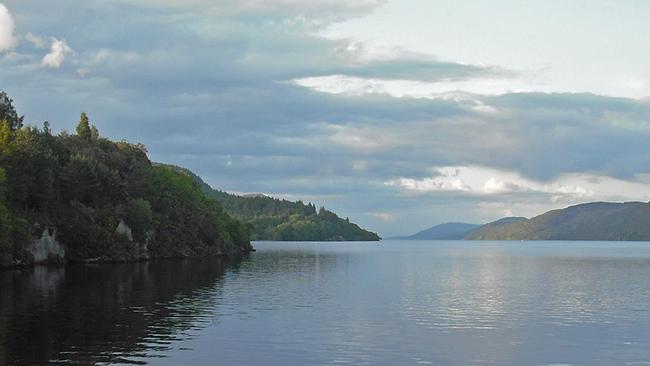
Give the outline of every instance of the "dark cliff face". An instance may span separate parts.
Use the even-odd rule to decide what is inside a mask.
[[[500,225],[486,225],[469,234],[468,239],[483,240],[593,240],[618,241],[622,240],[639,241],[650,241],[650,204],[641,202],[612,203],[602,202],[593,202],[551,211],[527,220],[521,220]]]
[[[32,264],[36,262],[95,261],[124,261],[153,258],[188,257],[215,255],[230,255],[252,250],[250,242],[250,226],[230,217],[215,199],[208,198],[191,177],[166,167],[152,165],[143,146],[120,142],[116,143],[100,137],[96,129],[89,127],[87,116],[83,115],[76,135],[62,134],[53,136],[47,125],[42,129],[31,127],[11,126],[0,116],[2,136],[0,140],[0,266]]]

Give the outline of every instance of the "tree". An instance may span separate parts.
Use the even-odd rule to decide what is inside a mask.
[[[50,124],[48,121],[44,121],[43,126],[43,133],[47,136],[52,136],[52,132],[51,129]]]
[[[79,123],[76,128],[77,135],[81,137],[83,139],[87,141],[90,141],[92,137],[92,133],[90,125],[88,115],[84,112],[81,113],[81,114]]]
[[[10,124],[7,119],[2,119],[0,122],[0,152],[6,155],[10,147],[10,142],[12,141],[13,133],[11,129]]]
[[[126,212],[126,223],[133,229],[133,236],[137,243],[146,243],[148,233],[153,228],[153,214],[150,202],[144,199],[133,199],[128,204]]]
[[[95,142],[99,139],[99,132],[96,126],[93,124],[91,127],[91,139],[94,143]]]
[[[20,129],[22,127],[23,123],[24,116],[19,116],[13,106],[13,100],[4,92],[0,90],[0,121],[7,121],[10,128],[13,131]]]
[[[32,209],[45,207],[54,194],[54,176],[57,169],[58,161],[51,148],[45,140],[43,134],[36,128],[28,126],[16,132],[7,154],[3,156],[2,162],[7,174],[8,199],[15,207],[19,207]]]
[[[145,147],[98,137],[99,133],[86,114],[82,113],[74,137],[64,131],[53,136],[50,124],[44,121],[42,129],[22,124],[22,118],[15,113],[11,100],[3,92],[0,96],[0,267],[19,263],[30,264],[37,260],[32,253],[33,235],[39,235],[45,229],[57,228],[57,240],[66,245],[65,258],[73,261],[94,258],[124,260],[146,257],[170,257],[233,254],[251,249],[249,241],[249,227],[229,217],[217,202],[210,200],[189,175],[153,165],[147,156]],[[123,220],[132,230],[133,240],[128,240],[116,229]]]

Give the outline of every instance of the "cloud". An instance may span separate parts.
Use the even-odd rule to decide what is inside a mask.
[[[46,44],[45,40],[41,37],[37,36],[30,32],[25,35],[25,39],[31,43],[38,48],[44,48]]]
[[[537,197],[559,203],[572,203],[583,202],[587,200],[643,200],[650,199],[650,181],[641,176],[633,180],[623,180],[610,177],[577,172],[563,174],[552,181],[538,181],[523,177],[517,172],[478,166],[450,166],[433,168],[434,173],[432,177],[417,179],[403,178],[387,181],[385,185],[397,187],[409,192],[420,193],[435,193],[448,192],[479,197],[483,199],[490,197],[496,200],[502,200],[504,195],[510,197],[505,200],[510,200],[518,196],[518,200],[533,199]]]
[[[328,125],[324,128],[330,132],[329,138],[333,144],[348,149],[362,153],[374,153],[379,151],[393,148],[405,143],[405,141],[400,141],[399,137],[392,135],[386,135],[379,133],[371,128],[365,128],[337,125]]]
[[[67,54],[71,53],[72,49],[68,46],[65,40],[61,40],[54,38],[51,45],[49,53],[44,56],[41,62],[41,66],[52,68],[60,68],[64,61]]]
[[[369,213],[369,215],[380,220],[384,222],[390,222],[395,220],[395,218],[394,214],[387,212],[372,212],[374,213]]]
[[[12,15],[9,11],[6,6],[0,3],[0,52],[12,51],[17,43],[14,33],[15,26],[14,21]]]
[[[330,14],[341,13],[348,17],[354,14],[362,14],[372,10],[384,4],[386,0],[314,0],[310,1],[292,0],[245,0],[239,2],[235,5],[238,10],[258,12],[282,11],[286,13],[315,14]]]
[[[477,94],[490,95],[496,95],[505,94],[507,89],[498,86],[508,82],[504,80],[480,79],[472,79],[457,81],[426,82],[407,80],[397,80],[367,79],[342,75],[331,75],[333,76],[313,77],[298,79],[292,81],[297,85],[312,89],[319,92],[359,97],[366,95],[385,95],[397,98],[416,98],[449,100],[457,102],[466,106],[477,112],[484,113],[495,113],[499,111],[493,106],[485,104]]]
[[[647,185],[640,177],[649,172],[650,102],[572,93],[516,92],[519,88],[545,91],[534,79],[497,67],[456,63],[398,48],[372,48],[357,40],[324,38],[321,33],[332,22],[369,13],[381,5],[381,1],[274,1],[270,2],[194,1],[83,1],[49,2],[25,0],[12,2],[12,12],[21,18],[20,27],[39,35],[54,35],[74,46],[74,54],[63,40],[51,59],[61,72],[46,72],[38,68],[44,52],[33,47],[16,47],[17,58],[0,58],[0,81],[32,124],[48,119],[54,128],[72,130],[81,110],[88,112],[104,136],[147,144],[153,160],[181,165],[194,170],[217,188],[243,192],[281,192],[287,197],[313,201],[382,234],[400,233],[446,221],[485,221],[509,211],[528,216],[573,200],[618,199],[646,199]],[[432,166],[461,168],[460,176],[448,172],[430,171]],[[67,15],[65,25],[48,15],[55,12]],[[389,222],[368,213],[390,213],[394,219]],[[481,172],[481,179],[470,178]]]
[[[140,0],[135,2],[129,1],[128,3],[140,6],[192,10],[204,12],[210,12],[214,14],[237,16],[241,15],[250,16],[263,16],[269,18],[279,17],[284,18],[293,18],[297,17],[314,18],[330,21],[340,20],[365,14],[385,4],[387,0],[312,0],[308,1],[292,0],[243,0],[237,1],[217,0]]]
[[[489,77],[476,73],[478,75],[456,80],[445,78],[435,81],[384,79],[365,78],[343,75],[334,75],[304,78],[293,80],[296,84],[321,92],[337,94],[345,94],[357,96],[368,94],[384,94],[400,98],[406,97],[436,99],[455,99],[459,101],[477,101],[476,95],[502,95],[510,93],[519,93],[535,91],[546,91],[544,86],[531,84],[524,80],[513,78],[508,75],[504,75],[500,78]]]

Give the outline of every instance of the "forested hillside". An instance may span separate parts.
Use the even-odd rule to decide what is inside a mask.
[[[467,239],[490,240],[562,240],[629,241],[650,241],[650,203],[640,202],[613,203],[601,202],[594,202],[572,206],[564,209],[553,210],[528,220],[524,219],[502,225],[485,226],[472,233]]]
[[[529,220],[524,217],[506,217],[495,221],[487,223],[476,228],[467,233],[462,239],[469,240],[489,240],[488,238],[496,232],[501,232],[502,228],[507,227],[514,224],[522,222]],[[502,240],[509,240],[509,238],[505,238],[507,239]]]
[[[261,194],[244,196],[236,195],[213,189],[199,177],[186,169],[175,167],[173,168],[184,172],[190,176],[199,184],[206,195],[219,201],[227,213],[236,218],[251,224],[253,228],[251,240],[304,241],[376,241],[381,239],[377,234],[363,229],[351,222],[322,207],[317,210],[315,205],[311,203],[306,204],[301,201],[294,202],[266,196]]]
[[[167,257],[182,257],[232,253],[250,250],[249,227],[226,214],[215,199],[208,198],[191,177],[164,166],[152,166],[144,146],[122,142],[113,142],[101,137],[97,129],[91,124],[87,115],[82,113],[75,134],[64,132],[54,136],[47,122],[40,128],[25,125],[6,94],[0,92],[0,266],[58,261],[104,261]]]

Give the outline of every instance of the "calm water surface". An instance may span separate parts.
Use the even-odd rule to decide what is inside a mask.
[[[256,243],[257,252],[238,262],[228,263],[212,259],[95,266],[45,267],[15,271],[0,271],[0,365],[46,364],[257,365],[650,365],[650,243],[532,242],[430,242],[386,241],[379,243]]]

